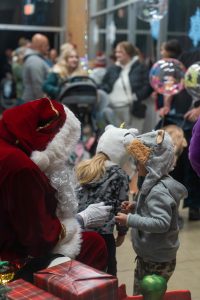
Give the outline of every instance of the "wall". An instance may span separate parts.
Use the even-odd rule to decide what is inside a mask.
[[[86,54],[87,50],[87,42],[85,39],[85,34],[87,31],[87,23],[88,25],[87,18],[88,18],[87,13],[87,0],[68,0],[67,9],[67,38],[66,36],[67,41],[72,43],[76,45],[80,56],[84,56]]]

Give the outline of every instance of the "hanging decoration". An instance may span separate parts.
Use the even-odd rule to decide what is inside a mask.
[[[108,32],[107,36],[108,40],[111,44],[113,44],[116,38],[116,26],[114,22],[115,21],[111,21],[110,25],[108,27]]]
[[[190,22],[190,26],[189,35],[188,33],[190,40],[191,38],[194,47],[197,47],[200,40],[200,34],[199,36],[200,28],[200,8],[197,8],[195,13],[192,17],[191,15]]]
[[[160,20],[158,19],[154,19],[150,21],[151,35],[154,40],[158,40],[159,35],[160,31]]]
[[[93,41],[95,45],[97,45],[99,41],[99,28],[97,24],[95,24],[93,28]]]
[[[196,62],[188,68],[185,74],[185,78],[184,81],[185,87],[187,91],[192,97],[194,102],[198,100],[199,100],[200,96],[200,62]]]
[[[163,18],[167,13],[168,9],[168,0],[141,0],[136,3],[137,17],[143,21],[147,22],[151,22],[153,20],[159,20]]]

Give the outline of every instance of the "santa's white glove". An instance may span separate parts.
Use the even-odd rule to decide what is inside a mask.
[[[110,212],[112,208],[112,206],[107,206],[103,203],[105,202],[99,202],[101,203],[91,204],[83,211],[77,214],[80,215],[82,217],[84,225],[85,228],[100,227],[104,225],[108,219],[109,217]]]

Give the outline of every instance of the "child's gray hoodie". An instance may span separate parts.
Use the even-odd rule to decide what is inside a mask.
[[[128,215],[128,224],[132,229],[132,241],[133,247],[137,255],[148,261],[159,262],[167,262],[176,258],[176,253],[179,247],[179,243],[178,234],[179,230],[178,225],[178,209],[180,200],[187,196],[187,191],[185,187],[167,174],[173,169],[174,155],[174,151],[171,139],[168,133],[165,134],[162,144],[157,144],[157,130],[149,133],[138,136],[137,137],[143,144],[152,149],[146,165],[148,173],[145,178],[139,193],[135,213]]]

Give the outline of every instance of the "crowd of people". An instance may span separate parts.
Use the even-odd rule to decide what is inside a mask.
[[[53,261],[64,257],[77,260],[113,275],[117,277],[116,247],[121,246],[130,227],[132,238],[133,248],[137,256],[134,280],[134,295],[141,294],[140,281],[146,275],[156,274],[162,276],[168,281],[176,268],[176,257],[179,246],[179,208],[181,201],[189,208],[189,221],[200,221],[200,200],[199,196],[200,180],[199,139],[200,107],[192,107],[192,100],[185,89],[172,97],[166,97],[155,93],[149,83],[149,69],[142,57],[138,48],[128,41],[119,42],[115,49],[115,60],[109,67],[104,54],[99,54],[94,73],[89,74],[81,66],[77,48],[69,43],[62,44],[59,53],[53,48],[49,57],[49,40],[45,35],[37,33],[13,52],[12,66],[4,79],[14,80],[16,91],[14,104],[8,109],[4,107],[0,121],[0,170],[1,174],[0,187],[1,202],[0,221],[0,260],[6,260],[16,267],[15,278],[23,278],[29,281],[33,281],[33,273],[46,267]],[[92,109],[93,116],[102,127],[98,134],[93,154],[72,165],[69,160],[83,133],[83,128],[76,111],[57,100],[61,92],[63,84],[67,80],[77,76],[90,76],[96,84],[97,101]],[[170,40],[163,44],[161,50],[162,57],[177,58],[187,67],[195,62],[196,56],[192,52],[191,57],[183,52],[177,40]],[[149,97],[154,97],[161,120],[148,133],[143,130],[146,108]],[[130,180],[137,177],[138,187],[135,198],[130,201]]]

